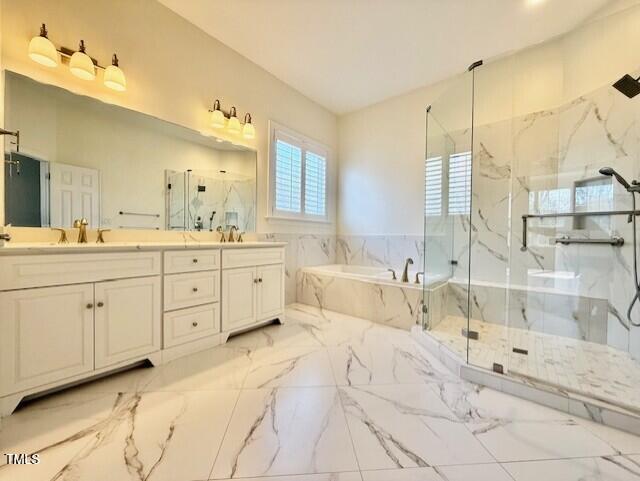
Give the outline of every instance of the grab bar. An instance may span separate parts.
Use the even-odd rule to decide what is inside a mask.
[[[120,211],[119,214],[122,215],[141,216],[151,217],[160,218],[160,214],[139,213],[134,212],[130,212]]]
[[[620,210],[616,211],[605,211],[583,212],[556,213],[554,214],[530,214],[522,215],[523,228],[522,233],[522,245],[520,249],[523,252],[527,250],[528,246],[528,218],[535,218],[542,219],[546,218],[569,217],[598,216],[606,216],[625,215],[629,217],[629,222],[631,219],[631,215],[640,216],[640,210]],[[603,243],[601,242],[582,242],[585,243]],[[614,246],[618,244],[610,244]]]
[[[572,238],[568,236],[563,236],[554,240],[556,244],[561,244],[565,245],[574,244],[605,244],[613,246],[620,247],[624,245],[624,238],[617,236],[613,236],[608,239],[596,239],[576,238]]]

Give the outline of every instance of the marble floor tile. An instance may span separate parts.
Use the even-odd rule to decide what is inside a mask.
[[[393,385],[339,388],[361,470],[419,467],[427,467],[437,465],[494,462],[493,458],[464,425],[447,407],[427,384]]]
[[[444,481],[434,468],[415,468],[399,469],[385,470],[363,471],[362,476],[363,481]]]
[[[328,350],[337,384],[342,385],[402,384],[454,381],[457,379],[450,371],[424,349],[416,343],[412,343],[375,340],[355,343],[349,343],[336,347],[330,347]]]
[[[164,392],[142,393],[128,393],[117,396],[107,416],[54,443],[39,449],[41,462],[36,468],[43,470],[42,474],[50,477],[39,478],[28,466],[7,466],[5,472],[0,471],[0,479],[27,480],[43,479],[108,481],[115,480],[190,480],[207,479],[237,399],[239,391],[173,393]],[[83,406],[70,402],[67,409],[74,410]]]
[[[570,415],[521,399],[515,399],[509,395],[486,388],[465,383],[437,385],[439,396],[461,421],[465,422],[467,426],[476,437],[499,462],[574,457],[612,455],[618,453],[612,447],[583,426]]]
[[[346,473],[341,473],[308,474],[298,475],[273,476],[254,478],[242,478],[242,481],[363,481],[359,472],[348,472]],[[224,481],[231,481],[231,479],[221,480]]]
[[[229,339],[226,345],[230,347],[237,347],[251,349],[266,347],[290,347],[288,346],[316,347],[324,345],[324,341],[319,334],[319,329],[314,325],[308,323],[291,320],[281,324],[272,324],[259,329],[238,335]]]
[[[170,391],[174,392],[196,390],[240,389],[251,365],[251,351],[244,349],[219,346],[214,348],[184,357],[178,359],[153,369],[153,376],[139,389],[143,391]]]
[[[319,387],[315,388],[279,388],[242,391],[212,473],[214,479],[339,472],[346,472],[358,469],[338,391],[335,387]]]
[[[326,349],[314,347],[269,347],[256,350],[252,355],[253,361],[244,382],[244,388],[255,389],[279,387],[310,386],[335,386],[335,381]]]
[[[509,474],[498,464],[481,464],[477,465],[444,466],[436,468],[437,472],[441,475],[443,481],[513,481]]]
[[[640,481],[640,463],[631,459],[620,456],[608,456],[606,457],[599,457],[572,459],[563,459],[533,462],[509,463],[503,465],[515,481],[538,481],[542,479],[547,481]]]

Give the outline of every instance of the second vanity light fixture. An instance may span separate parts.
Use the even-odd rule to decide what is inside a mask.
[[[221,108],[220,101],[216,99],[213,106],[213,109],[209,111],[211,115],[210,120],[211,127],[218,129],[225,129],[230,133],[236,135],[242,134],[245,139],[255,139],[255,128],[252,123],[251,113],[247,113],[244,118],[244,126],[237,117],[236,107],[232,107],[228,113],[224,112]]]
[[[34,61],[47,67],[57,67],[62,57],[67,58],[71,73],[77,77],[84,80],[95,80],[96,76],[96,69],[104,70],[103,82],[105,86],[113,90],[121,92],[126,90],[126,79],[124,73],[119,67],[118,57],[114,53],[112,59],[112,64],[106,67],[99,65],[97,61],[86,54],[86,48],[83,40],[80,40],[79,47],[77,51],[72,50],[64,47],[57,49],[53,43],[48,39],[46,25],[43,23],[41,27],[39,36],[33,37],[30,41],[28,53],[30,58]]]

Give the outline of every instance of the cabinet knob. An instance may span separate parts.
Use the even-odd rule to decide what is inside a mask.
[[[196,258],[195,258],[191,261],[195,264],[198,263],[198,259]]]
[[[253,281],[256,285],[258,283],[258,279],[256,278],[257,279],[253,279]]]
[[[94,307],[92,303],[88,303],[86,306],[87,309],[93,309],[93,307]]]
[[[97,308],[98,307],[100,308],[104,306],[104,303],[102,302],[98,302],[97,304]]]
[[[197,287],[193,287],[192,291],[194,292],[198,292],[198,288]]]
[[[199,322],[196,321],[192,322],[192,326],[195,327],[199,326],[198,325],[198,323]]]
[[[262,277],[261,279],[260,277],[258,280],[259,283],[262,283],[263,281]]]

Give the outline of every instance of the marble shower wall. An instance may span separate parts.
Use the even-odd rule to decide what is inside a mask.
[[[297,284],[300,280],[300,268],[332,264],[336,263],[336,235],[311,234],[269,233],[257,235],[258,240],[267,240],[272,241],[287,242],[285,249],[285,303],[289,304],[297,302]]]
[[[524,325],[532,329],[542,324],[531,320],[540,318],[537,308],[542,303],[544,332],[586,338],[575,334],[584,332],[584,316],[575,316],[575,312],[583,312],[586,303],[599,312],[588,316],[594,338],[640,357],[640,329],[631,329],[625,315],[627,306],[634,293],[632,274],[633,257],[632,228],[625,216],[573,219],[569,218],[529,219],[528,250],[522,250],[522,214],[601,210],[623,210],[631,208],[631,196],[616,183],[600,176],[597,169],[609,165],[629,179],[640,178],[640,103],[628,99],[608,86],[555,108],[475,127],[471,224],[466,216],[460,216],[453,221],[453,254],[458,263],[453,270],[453,277],[462,280],[468,277],[469,241],[471,237],[471,283],[486,282],[502,287],[491,292],[491,315],[486,320],[522,327],[522,318],[529,319]],[[622,248],[605,245],[558,245],[553,240],[563,235],[586,238],[608,238],[613,235],[622,236],[626,242]],[[486,298],[490,289],[472,285],[472,299]],[[539,300],[541,290],[556,290],[558,299]],[[579,306],[563,315],[562,304],[569,306]],[[607,312],[603,318],[600,313],[604,302]],[[602,326],[593,326],[594,319],[600,319]],[[567,319],[575,325],[567,326]]]

